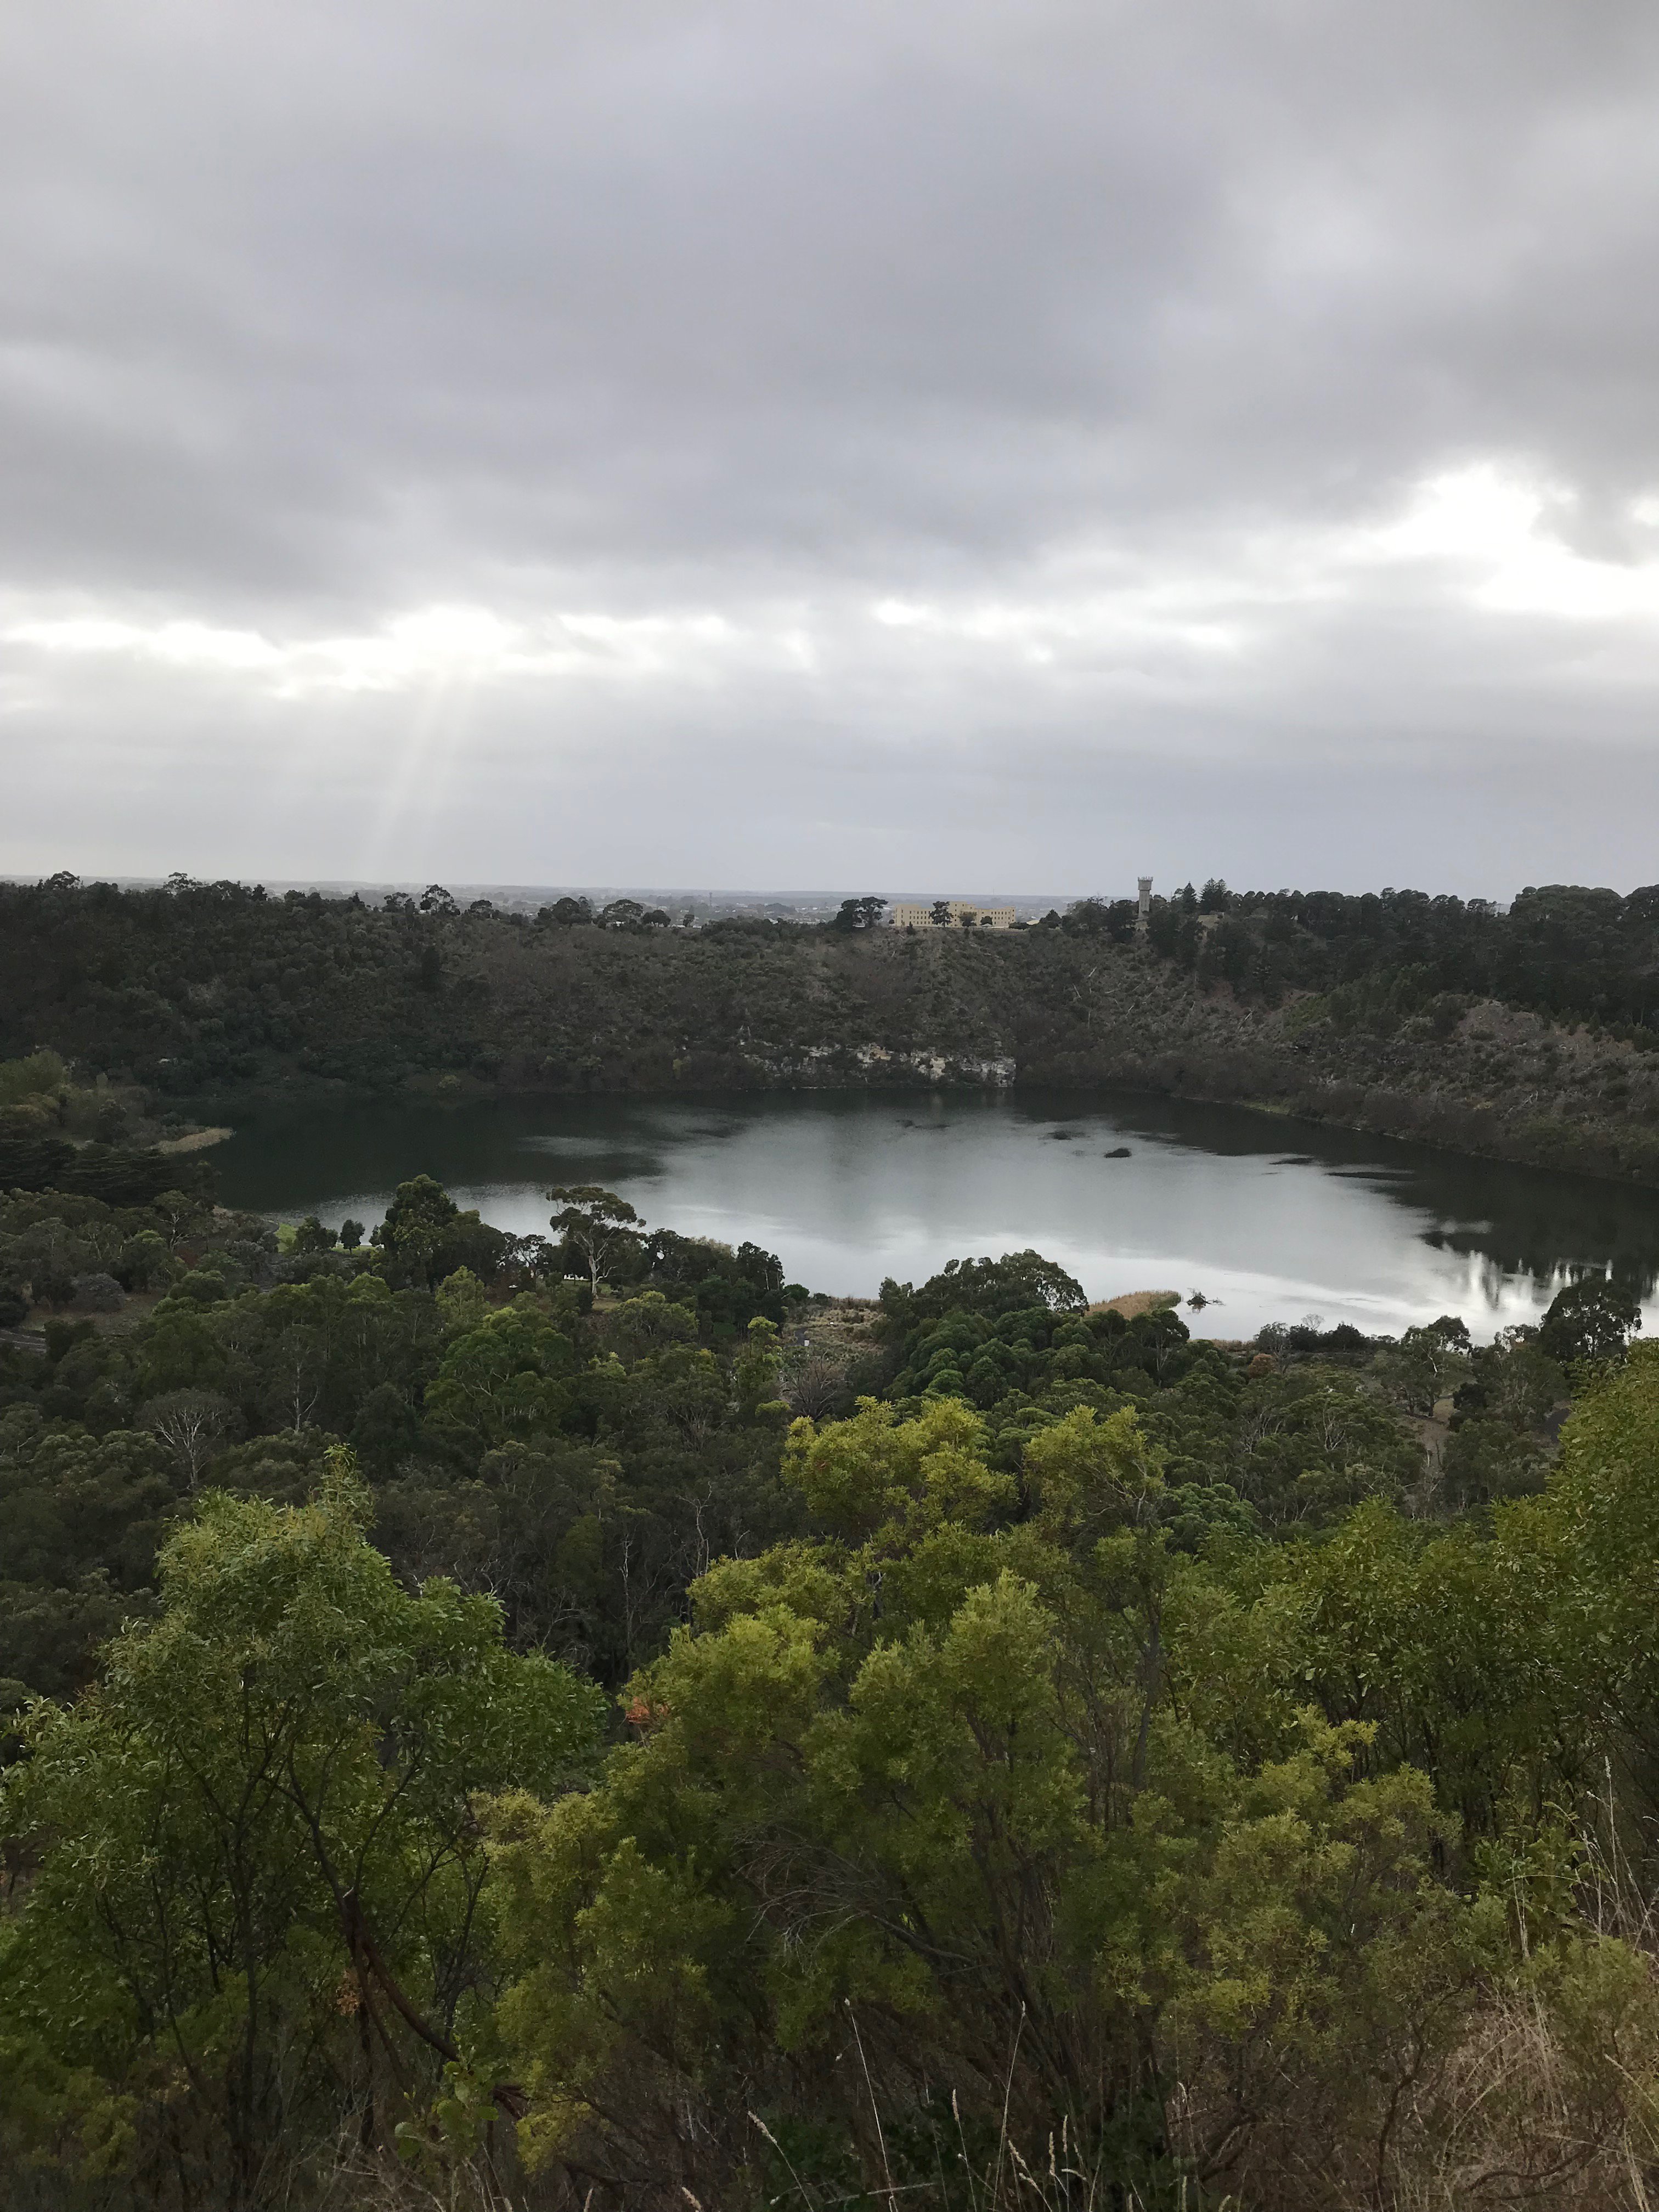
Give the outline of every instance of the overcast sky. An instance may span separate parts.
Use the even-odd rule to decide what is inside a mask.
[[[1524,882],[1659,879],[1659,14],[1649,2],[1254,0],[16,0],[0,22],[0,870],[934,890],[1121,891],[1135,876],[1508,894]]]

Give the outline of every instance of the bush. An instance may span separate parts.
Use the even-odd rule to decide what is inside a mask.
[[[40,1099],[55,1097],[65,1086],[68,1073],[61,1056],[49,1050],[38,1051],[23,1058],[0,1062],[0,1108],[22,1107]]]
[[[79,1275],[73,1279],[73,1304],[76,1310],[83,1312],[109,1313],[120,1310],[125,1303],[125,1293],[113,1275],[100,1272]]]

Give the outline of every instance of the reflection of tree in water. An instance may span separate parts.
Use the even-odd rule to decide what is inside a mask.
[[[1496,1316],[1513,1310],[1516,1291],[1526,1291],[1540,1313],[1546,1310],[1559,1292],[1571,1283],[1587,1276],[1599,1278],[1608,1271],[1602,1262],[1561,1263],[1544,1270],[1523,1259],[1471,1249],[1469,1238],[1430,1231],[1422,1240],[1436,1249],[1457,1254],[1469,1264],[1467,1279],[1469,1294]],[[1616,1279],[1642,1296],[1639,1276],[1620,1273]],[[1654,1278],[1650,1269],[1646,1279],[1650,1288]]]
[[[1659,1289],[1659,1194],[1568,1175],[1390,1143],[1352,1132],[1309,1128],[1296,1158],[1316,1158],[1334,1179],[1363,1183],[1378,1194],[1431,1218],[1423,1242],[1479,1265],[1472,1279],[1488,1306],[1500,1306],[1505,1285],[1528,1281],[1542,1304],[1583,1275],[1605,1272],[1646,1301]],[[1255,1141],[1224,1127],[1212,1109],[1206,1127],[1190,1131],[1218,1151],[1262,1150],[1284,1156],[1283,1129],[1264,1129]]]
[[[1617,1194],[1626,1205],[1614,1207],[1589,1204],[1577,1212],[1557,1205],[1558,1194],[1551,1192],[1547,1204],[1522,1214],[1433,1226],[1422,1232],[1422,1241],[1434,1249],[1480,1262],[1480,1288],[1488,1303],[1497,1304],[1504,1282],[1525,1278],[1545,1303],[1564,1286],[1589,1274],[1606,1273],[1646,1301],[1659,1285],[1659,1209],[1645,1203],[1636,1208],[1626,1204],[1632,1194]]]
[[[1485,1252],[1472,1249],[1467,1239],[1437,1230],[1424,1232],[1422,1241],[1437,1249],[1455,1254],[1468,1262],[1467,1282],[1470,1296],[1480,1302],[1492,1316],[1500,1316],[1510,1304],[1518,1279],[1515,1270],[1502,1261]],[[1534,1279],[1532,1288],[1540,1300],[1547,1300],[1548,1293]]]
[[[1239,1109],[1142,1098],[1136,1099],[1121,1125],[1145,1139],[1188,1145],[1224,1158],[1263,1157],[1293,1174],[1307,1161],[1335,1180],[1362,1184],[1381,1197],[1428,1218],[1424,1242],[1470,1262],[1471,1289],[1492,1310],[1502,1307],[1504,1291],[1528,1283],[1542,1305],[1567,1284],[1589,1273],[1606,1272],[1646,1301],[1659,1289],[1659,1193],[1502,1162],[1481,1160],[1316,1123],[1291,1122]],[[1044,1107],[1057,1120],[1068,1110],[1086,1110],[1088,1102],[1054,1099]]]

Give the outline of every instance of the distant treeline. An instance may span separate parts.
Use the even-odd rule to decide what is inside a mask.
[[[1505,911],[1488,901],[1389,889],[1373,894],[1236,891],[1214,880],[1152,902],[1147,935],[1153,951],[1236,990],[1272,1000],[1289,989],[1346,993],[1353,1012],[1389,1001],[1416,1003],[1442,993],[1495,998],[1546,1012],[1650,1029],[1659,1036],[1659,884],[1621,896],[1612,890],[1568,885],[1528,887]],[[1090,900],[1051,920],[1063,929],[1128,943],[1137,927],[1134,902]]]
[[[626,900],[599,911],[565,897],[532,915],[458,903],[441,885],[381,903],[175,878],[165,889],[130,891],[61,876],[33,887],[0,886],[0,1059],[51,1047],[71,1065],[86,1125],[105,1142],[125,1143],[155,1102],[219,1120],[263,1097],[340,1086],[465,1097],[489,1092],[661,1092],[882,1084],[1121,1085],[1255,1104],[1469,1151],[1650,1182],[1659,1174],[1659,890],[1528,889],[1510,908],[1417,893],[1235,892],[1218,881],[1153,900],[1143,936],[1132,902],[1086,899],[1014,929],[900,930],[882,925],[878,899],[853,899],[826,925],[731,917],[699,928]]]

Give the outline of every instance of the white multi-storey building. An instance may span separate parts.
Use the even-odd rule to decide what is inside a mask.
[[[933,904],[898,903],[890,908],[889,919],[895,928],[958,928],[977,927],[1007,928],[1013,925],[1017,910],[1012,907],[982,908],[972,902],[958,900],[945,900]]]

